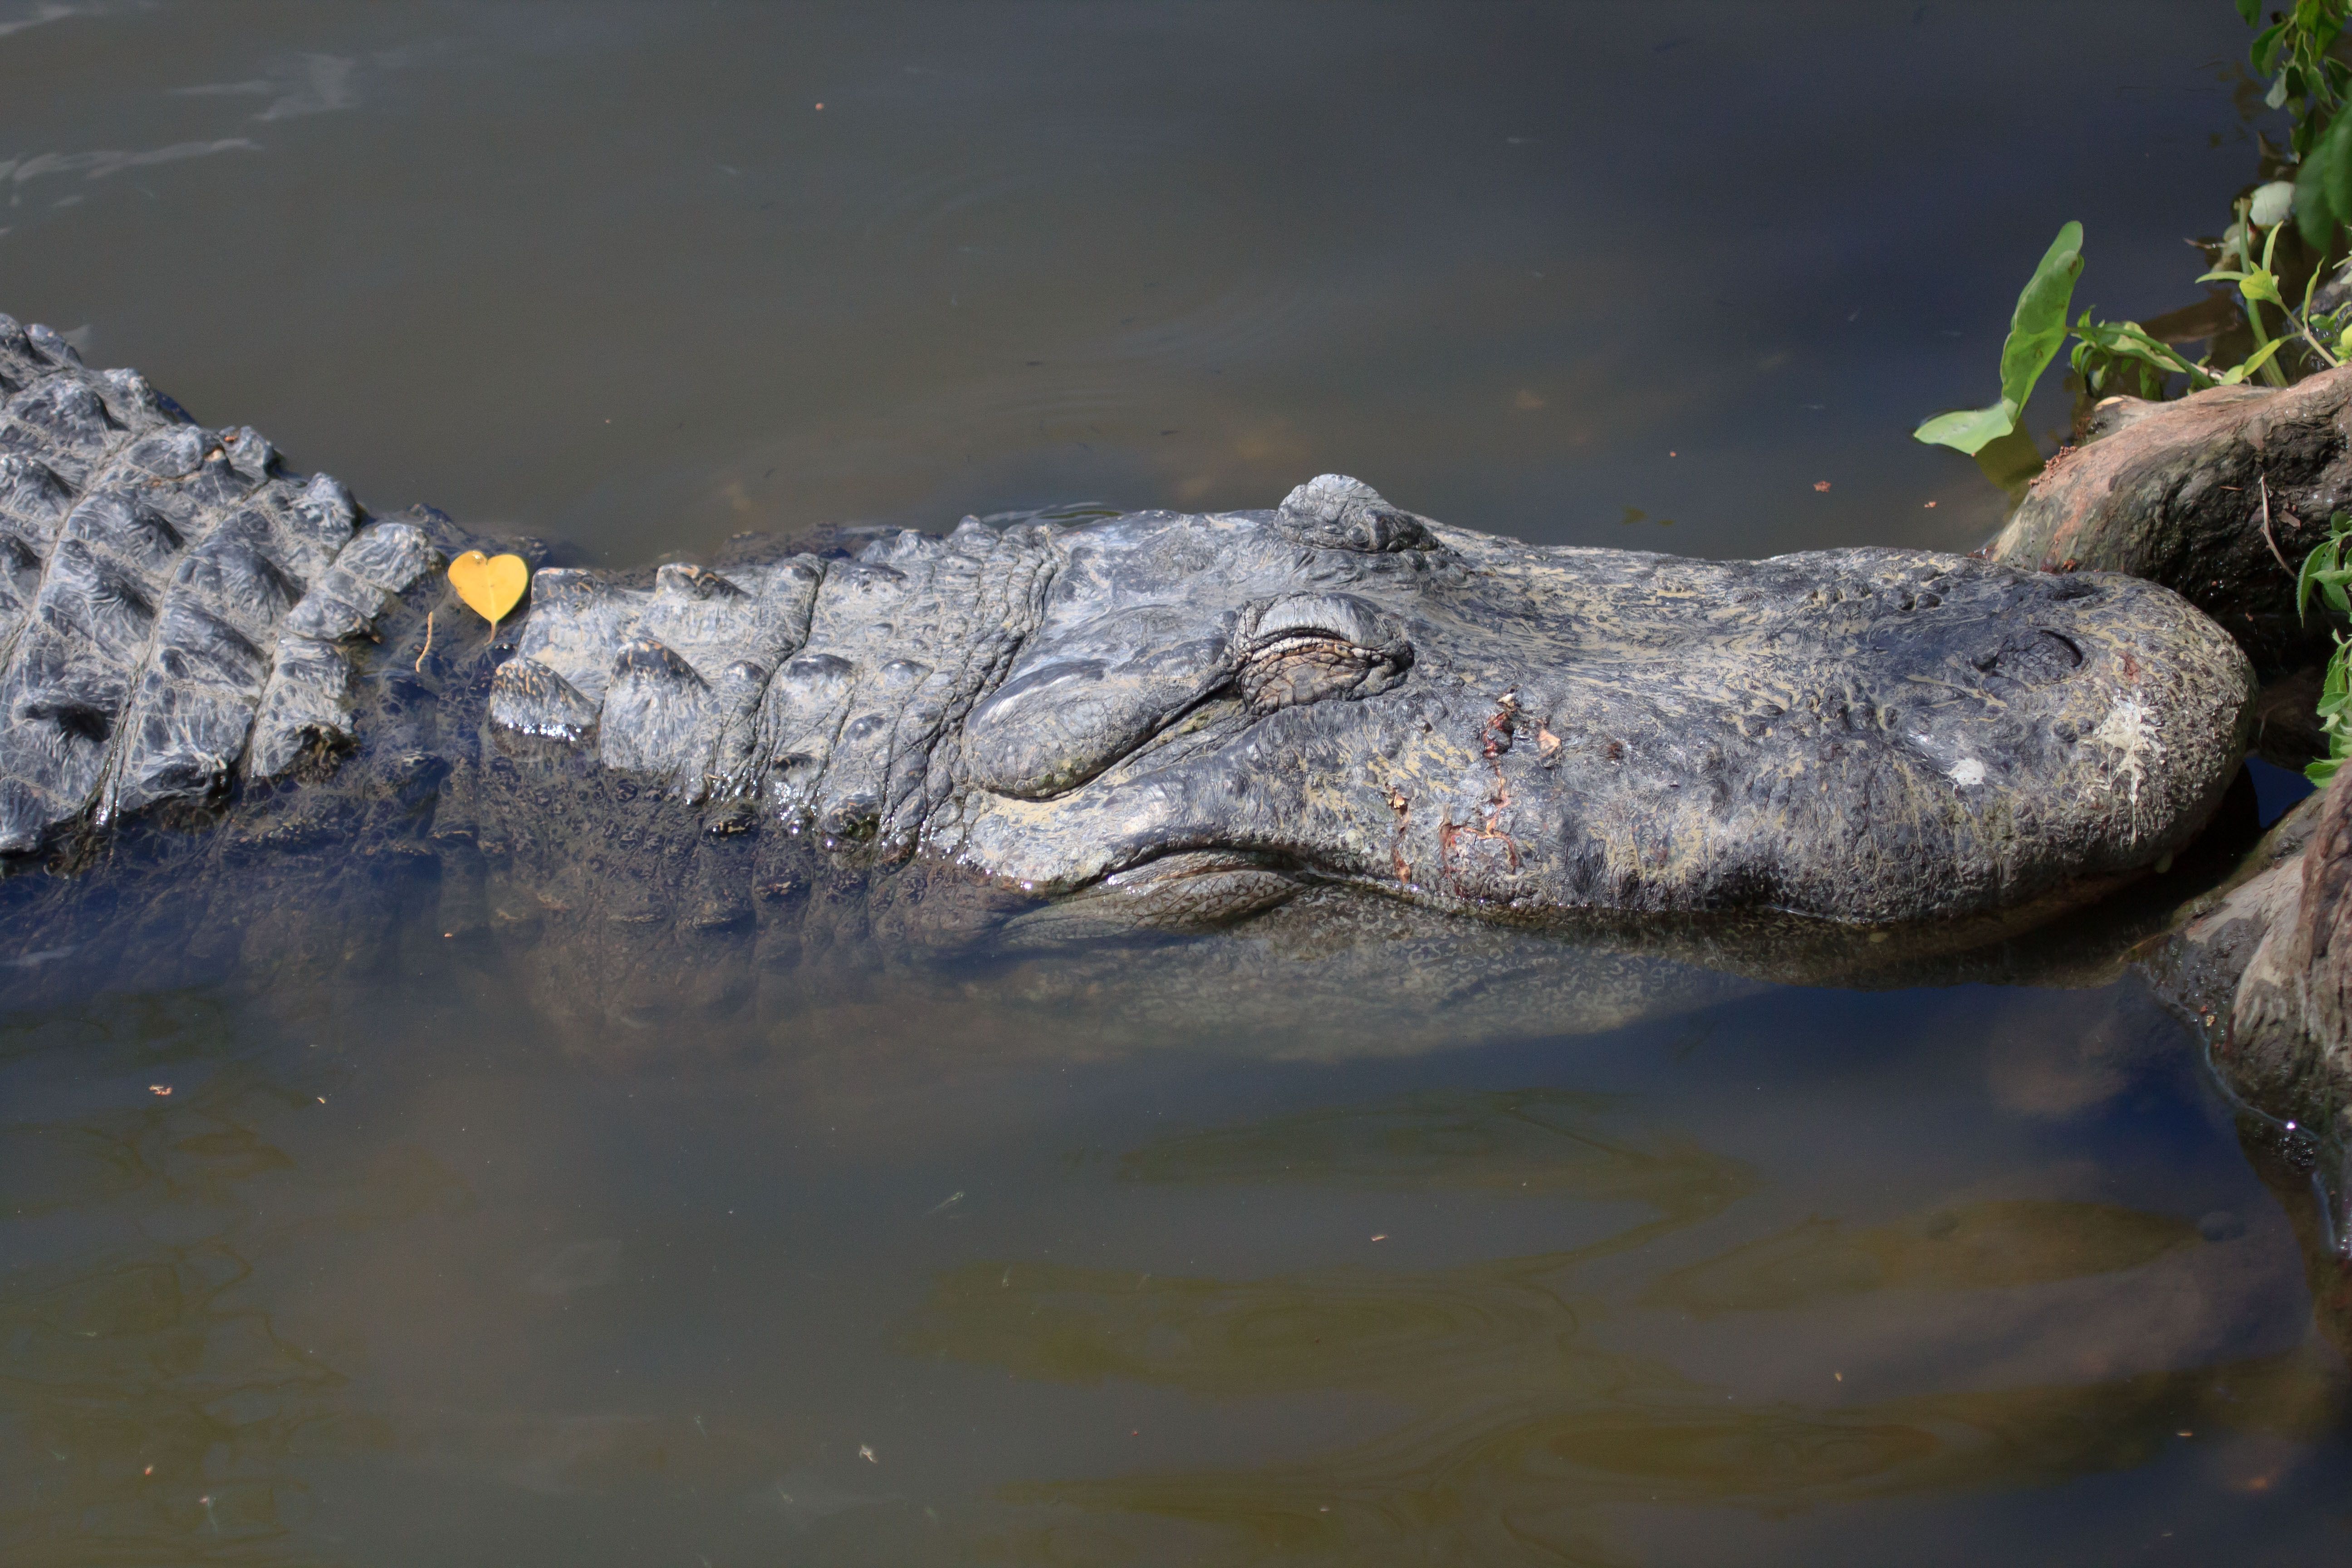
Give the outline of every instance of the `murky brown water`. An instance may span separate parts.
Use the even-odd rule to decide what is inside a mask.
[[[1475,932],[1432,950],[1384,1012],[1379,954],[1292,953],[1269,988],[1242,935],[1172,948],[1087,989],[1031,971],[844,991],[780,1022],[554,1037],[474,963],[424,939],[392,977],[234,975],[168,994],[128,992],[13,929],[0,956],[48,994],[0,1014],[0,1558],[11,1563],[1831,1563],[2332,1562],[2352,1540],[2343,1295],[2297,1164],[2246,1147],[2189,1041],[2137,987],[1814,992],[1528,953]],[[2245,34],[2220,0],[2114,8],[2019,6],[428,6],[13,4],[0,8],[0,309],[75,330],[94,363],[136,364],[205,420],[247,420],[384,509],[419,499],[625,561],[828,520],[917,521],[1084,498],[1130,505],[1264,506],[1312,472],[1353,470],[1421,511],[1531,539],[1748,554],[1850,542],[1973,545],[2000,503],[1966,462],[1906,439],[1919,415],[1984,395],[2018,275],[2069,216],[2091,233],[2084,302],[2145,316],[2186,298],[2188,252],[2252,166],[2231,70]]]

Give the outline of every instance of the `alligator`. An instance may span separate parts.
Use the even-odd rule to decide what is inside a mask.
[[[1524,543],[1433,522],[1339,475],[1309,479],[1270,510],[970,517],[947,533],[846,527],[799,541],[741,535],[709,559],[620,572],[561,566],[535,542],[479,538],[433,510],[371,515],[333,479],[296,475],[252,429],[203,427],[132,371],[89,371],[57,332],[0,317],[0,907],[25,950],[198,952],[199,908],[229,909],[286,946],[344,944],[405,891],[449,934],[602,922],[583,986],[633,966],[691,972],[715,933],[814,929],[810,910],[857,907],[854,934],[1053,942],[1234,922],[1335,884],[1490,921],[1773,917],[1821,929],[1962,928],[2038,920],[2167,865],[2199,832],[2240,770],[2252,672],[2233,640],[2173,592],[2122,574],[2037,573],[1945,553],[1857,547],[1734,563]],[[514,547],[536,567],[523,608],[490,624],[453,598],[443,568],[461,550]]]

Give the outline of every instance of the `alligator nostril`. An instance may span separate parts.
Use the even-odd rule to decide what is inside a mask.
[[[1997,647],[1970,657],[1969,663],[1979,672],[2030,689],[2050,684],[2072,675],[2084,663],[2080,647],[2067,637],[2047,630],[2032,629],[2011,633]]]

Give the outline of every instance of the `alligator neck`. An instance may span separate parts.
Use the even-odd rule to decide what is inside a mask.
[[[646,583],[590,571],[547,570],[537,575],[517,655],[493,677],[489,714],[494,726],[593,747],[604,767],[646,777],[688,801],[753,801],[790,830],[812,829],[829,840],[871,839],[908,849],[961,788],[961,749],[950,742],[970,706],[995,686],[1037,621],[1056,560],[1053,529],[1031,522],[998,531],[969,520],[945,540],[906,531],[876,537],[854,556],[744,555],[711,568],[665,564]]]

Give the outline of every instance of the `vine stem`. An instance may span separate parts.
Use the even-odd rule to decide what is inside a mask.
[[[2263,538],[2274,558],[2291,578],[2295,575],[2293,568],[2289,566],[2277,544],[2273,531],[2270,508],[2267,495],[2266,476],[2257,474],[2261,500],[2261,522]]]

